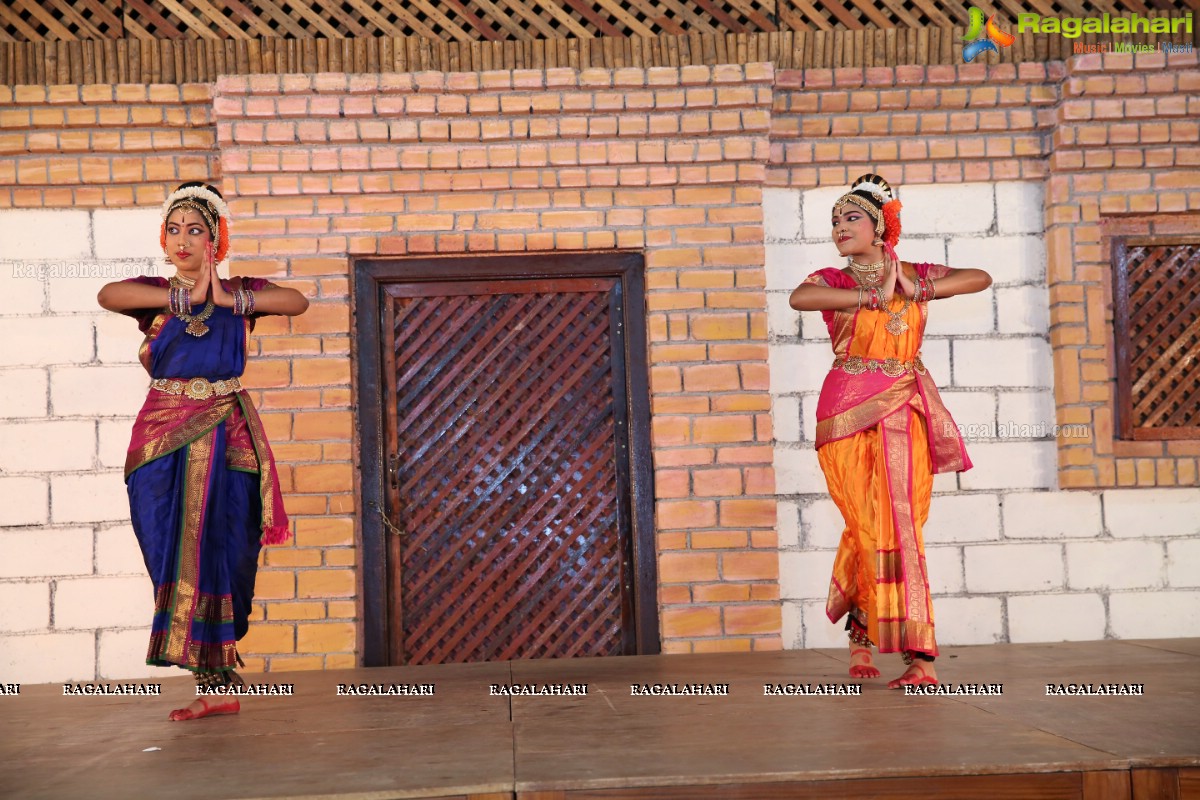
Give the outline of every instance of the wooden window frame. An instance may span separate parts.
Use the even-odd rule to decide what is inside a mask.
[[[1200,440],[1200,426],[1149,428],[1135,427],[1132,418],[1132,354],[1130,328],[1131,316],[1129,297],[1128,253],[1129,247],[1187,245],[1200,246],[1196,236],[1186,235],[1115,236],[1111,241],[1112,265],[1114,281],[1114,337],[1116,384],[1114,415],[1116,419],[1116,434],[1119,440],[1138,441]],[[1200,296],[1192,302],[1200,302]],[[1200,370],[1200,363],[1195,369]]]

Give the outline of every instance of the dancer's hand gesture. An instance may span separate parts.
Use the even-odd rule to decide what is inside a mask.
[[[883,300],[885,305],[890,302],[896,290],[897,282],[901,281],[901,286],[903,290],[903,279],[900,274],[900,264],[895,252],[889,245],[885,245],[884,257],[885,263],[882,290]]]
[[[231,294],[225,290],[220,280],[214,256],[211,240],[206,246],[205,255],[206,266],[205,271],[208,276],[213,302],[219,307],[233,308],[233,299]]]
[[[903,272],[898,257],[893,248],[890,244],[885,244],[885,257],[888,261],[888,269],[894,269],[900,291],[903,297],[911,298],[915,296],[916,287],[914,282]]]
[[[206,262],[200,271],[195,283],[190,292],[189,300],[192,305],[197,305],[205,303],[209,299],[210,279],[210,271]]]

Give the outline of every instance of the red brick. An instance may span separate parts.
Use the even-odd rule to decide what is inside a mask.
[[[717,518],[717,510],[716,503],[709,501],[679,500],[657,502],[658,528],[664,530],[710,527],[716,524]]]
[[[718,580],[718,556],[714,553],[672,552],[660,554],[658,569],[660,582],[664,584]]]
[[[662,632],[664,637],[717,636],[722,633],[721,622],[721,613],[718,607],[703,607],[669,608],[663,610],[662,615],[663,627]]]
[[[732,364],[702,364],[683,368],[683,391],[696,392],[732,391],[740,388],[740,378],[737,366]]]
[[[693,441],[700,443],[748,442],[754,440],[753,425],[753,418],[745,415],[721,415],[697,418],[693,425]]]
[[[693,472],[694,492],[697,497],[740,496],[743,490],[741,469],[735,468],[724,468],[722,469],[713,469],[697,470]]]
[[[782,623],[782,611],[779,605],[748,605],[746,606],[726,606],[724,610],[724,633],[732,635],[741,634],[762,634],[779,633]]]

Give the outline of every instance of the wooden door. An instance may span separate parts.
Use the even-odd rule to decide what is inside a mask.
[[[380,296],[386,514],[389,520],[386,579],[389,663],[415,664],[637,653],[638,647],[630,472],[630,430],[623,281],[620,276],[562,276],[384,283]]]

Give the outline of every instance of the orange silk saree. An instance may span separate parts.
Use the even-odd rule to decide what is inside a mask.
[[[835,623],[849,614],[881,652],[908,651],[938,655],[923,544],[923,528],[929,512],[934,473],[969,470],[971,463],[956,426],[919,356],[929,305],[913,303],[903,317],[909,328],[898,336],[886,329],[888,313],[868,310],[822,312],[831,336],[836,363],[825,378],[818,401],[816,446],[829,491],[846,522],[835,560],[827,602],[827,617]],[[832,267],[812,274],[804,283],[851,289],[858,287],[853,278]],[[939,265],[917,264],[913,268],[922,277],[941,278],[950,270]],[[904,300],[897,293],[890,307],[894,313],[902,308]]]

